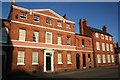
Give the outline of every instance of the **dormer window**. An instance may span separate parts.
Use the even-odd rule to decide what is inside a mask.
[[[20,17],[24,19],[28,18],[27,17],[27,14],[25,13],[21,13]]]
[[[51,19],[49,18],[47,18],[46,21],[47,24],[51,24]]]
[[[70,29],[70,24],[66,24],[66,28]]]
[[[39,22],[39,16],[34,16],[34,20],[35,22]]]
[[[57,22],[57,26],[62,27],[62,23],[61,22]]]

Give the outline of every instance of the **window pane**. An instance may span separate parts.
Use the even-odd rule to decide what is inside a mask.
[[[33,35],[33,40],[34,42],[38,42],[38,35],[39,33],[38,32],[34,32]]]
[[[62,54],[60,53],[58,53],[58,63],[62,63]]]
[[[112,62],[114,62],[114,56],[112,55],[111,54]]]
[[[17,64],[21,64],[19,63],[24,64],[24,52],[22,51],[18,51],[18,59]]]
[[[38,16],[34,16],[34,21],[39,21],[39,17]]]
[[[33,52],[32,55],[32,63],[38,63],[38,52]]]
[[[59,35],[58,38],[58,44],[62,44],[62,36]]]
[[[19,31],[19,40],[21,41],[25,41],[26,31],[21,29]]]
[[[95,33],[95,35],[98,39],[99,38],[98,33]]]
[[[69,37],[67,37],[67,45],[70,45],[71,43],[71,38]]]
[[[67,54],[67,57],[68,63],[71,63],[71,54]]]
[[[66,28],[70,29],[70,24],[66,24]]]
[[[109,64],[110,62],[110,55],[107,55],[108,61]]]
[[[100,54],[97,55],[98,63],[101,63],[101,58]]]
[[[102,43],[102,50],[105,51],[105,45],[106,44]]]
[[[51,19],[47,18],[46,21],[47,24],[51,24]]]
[[[102,55],[103,63],[106,63],[105,55]]]
[[[46,32],[46,43],[48,43],[52,44],[52,33],[48,32]]]
[[[99,42],[96,42],[96,46],[97,50],[100,50],[100,46]]]
[[[57,22],[57,26],[62,27],[62,23],[61,22]]]

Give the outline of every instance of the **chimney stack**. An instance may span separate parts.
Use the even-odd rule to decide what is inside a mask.
[[[16,5],[16,0],[12,0],[12,5]]]
[[[102,29],[104,32],[107,32],[107,28],[105,24]]]
[[[67,20],[68,20],[66,16],[66,14],[64,14],[63,18]]]
[[[86,18],[83,20],[83,26],[86,27],[88,26],[88,22]]]
[[[79,22],[79,32],[82,34],[84,34],[83,27],[82,19],[80,19]]]

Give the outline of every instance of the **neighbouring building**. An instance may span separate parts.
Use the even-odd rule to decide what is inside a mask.
[[[93,51],[94,51],[93,56],[94,54],[94,63],[95,67],[104,66],[115,65],[115,58],[114,49],[113,36],[107,32],[107,27],[105,26],[103,26],[102,30],[88,26],[88,22],[85,18],[82,22],[82,19],[80,19],[79,26],[80,26],[80,30],[81,34],[84,34],[92,37]]]
[[[3,23],[1,30],[4,29],[3,34],[4,40],[3,49],[4,55],[6,62],[7,68],[7,72],[17,70],[22,70],[30,72],[34,71],[49,72],[59,71],[68,70],[82,69],[89,68],[94,68],[93,53],[92,38],[93,37],[82,34],[76,34],[74,31],[74,22],[67,19],[66,15],[63,16],[63,17],[58,14],[52,10],[50,9],[33,9],[29,10],[25,8],[19,7],[17,6],[15,2],[12,2],[11,8],[8,19],[2,19],[2,25]],[[110,41],[111,43],[112,45],[112,41]]]
[[[115,60],[116,58],[116,64],[120,64],[120,48],[118,42],[113,45],[115,45],[114,47],[115,53],[115,58],[116,56]]]

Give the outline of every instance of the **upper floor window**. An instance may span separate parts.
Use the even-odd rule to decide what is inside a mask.
[[[67,63],[70,64],[72,63],[71,56],[71,54],[69,52],[67,55]]]
[[[86,40],[82,39],[82,47],[85,47],[85,41]]]
[[[62,23],[61,22],[57,22],[57,26],[62,27]]]
[[[62,36],[60,35],[58,35],[58,44],[60,44],[61,46],[62,42]]]
[[[24,19],[28,18],[27,17],[27,14],[25,13],[21,13],[20,17]]]
[[[17,65],[24,65],[24,51],[18,51],[17,61]]]
[[[105,45],[106,44],[102,43],[102,50],[105,51]]]
[[[39,22],[39,16],[34,16],[34,20],[35,22]]]
[[[105,38],[106,36],[106,40],[108,40],[108,36],[106,34]]]
[[[25,41],[26,35],[26,31],[22,29],[20,29],[19,32],[19,40],[21,41]]]
[[[67,37],[67,45],[70,45],[71,43],[71,38],[69,37]]]
[[[51,44],[52,44],[52,33],[50,32],[46,32],[46,43]]]
[[[66,28],[70,29],[70,24],[66,24]]]
[[[38,63],[38,52],[32,52],[32,65],[37,65]]]
[[[38,36],[39,32],[34,32],[33,35],[33,42],[38,42]]]
[[[97,50],[100,50],[100,46],[99,42],[96,42],[96,46]]]
[[[109,51],[109,44],[106,44],[107,51]]]
[[[110,35],[109,40],[112,41],[112,37]]]
[[[51,24],[51,19],[50,18],[46,18],[46,22],[47,24]]]
[[[95,35],[98,39],[99,37],[98,33],[95,33]]]
[[[101,39],[104,39],[104,35],[102,33],[101,35]]]
[[[62,64],[62,54],[60,53],[58,53],[58,64]]]
[[[111,43],[110,46],[110,50],[113,51],[113,47]]]

